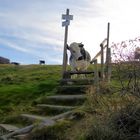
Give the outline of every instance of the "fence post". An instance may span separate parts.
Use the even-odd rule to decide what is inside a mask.
[[[107,42],[106,55],[106,62],[105,75],[106,80],[108,81],[108,75],[110,70],[109,69],[109,58],[111,54],[108,53],[110,53],[109,44],[109,37],[110,27],[110,23],[108,23],[107,30]]]
[[[104,49],[102,44],[100,45],[101,49],[101,78],[103,81],[104,77]]]
[[[97,63],[98,65],[97,60],[96,58],[93,62],[94,62],[94,84],[96,88],[96,92],[98,93],[99,91],[99,76],[98,71],[98,67]]]
[[[70,20],[73,20],[73,15],[69,15],[69,9],[67,9],[66,12],[67,13],[62,15],[62,19],[66,21],[63,21],[62,23],[62,27],[65,27],[65,33],[64,40],[64,44],[63,59],[63,67],[62,76],[64,79],[64,73],[66,72],[67,64],[67,58],[68,60],[67,55],[67,47],[68,33],[68,27],[70,24]]]
[[[111,77],[111,50],[112,49],[108,48],[108,63],[107,76],[107,81],[109,84]]]
[[[105,50],[108,50],[109,46],[109,39],[110,27],[110,23],[108,23],[107,30],[107,49]],[[106,51],[106,60],[107,62],[108,51]]]
[[[66,48],[67,44],[68,32],[68,26],[65,26],[65,32],[64,41],[64,45],[63,58],[63,70],[62,75],[64,79],[64,72],[66,71],[67,63],[67,46]],[[69,9],[66,10],[66,15],[69,15]]]

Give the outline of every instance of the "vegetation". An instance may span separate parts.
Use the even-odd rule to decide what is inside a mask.
[[[78,121],[70,128],[66,134],[67,139],[70,140],[122,140],[133,140],[137,138],[138,139],[139,138],[140,118],[140,99],[135,96],[128,94],[122,95],[118,92],[114,93],[111,93],[112,90],[109,92],[105,94],[98,94],[98,95],[94,92],[92,92],[96,90],[92,87],[91,91],[88,96],[88,100],[80,111],[84,112],[84,117]],[[109,89],[107,88],[106,92]]]
[[[58,139],[59,140],[124,140],[135,140],[140,138],[140,100],[139,87],[140,89],[139,80],[139,67],[132,67],[132,65],[117,63],[120,65],[114,65],[113,68],[112,79],[110,84],[106,84],[105,82],[100,82],[100,91],[97,93],[96,87],[92,86],[90,88],[87,92],[88,97],[84,105],[79,108],[75,111],[75,117],[72,121],[65,120],[59,123],[54,126],[43,128],[43,130],[33,130],[32,135],[39,139],[48,137],[52,140]],[[0,120],[2,122],[10,122],[11,117],[20,113],[25,112],[34,111],[33,105],[36,101],[44,99],[44,97],[54,94],[55,88],[58,84],[61,77],[61,66],[37,65],[20,66],[6,65],[0,65]]]
[[[60,80],[61,66],[43,65],[30,65],[22,66],[8,65],[0,65],[0,120],[1,122],[5,120],[5,118],[11,117],[12,115],[16,115],[23,112],[29,111],[33,110],[32,105],[36,99],[43,97],[43,96],[53,94],[53,91],[57,84],[58,84],[58,80]]]

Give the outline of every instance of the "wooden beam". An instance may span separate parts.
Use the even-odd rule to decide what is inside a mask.
[[[94,74],[94,71],[68,71],[64,73],[68,73],[72,75],[75,74]]]
[[[103,81],[104,77],[104,49],[102,44],[101,46],[101,78]]]
[[[63,58],[63,65],[62,78],[65,71],[66,71],[67,65],[67,47],[68,33],[68,26],[69,25],[65,26],[65,32],[64,41],[64,45]],[[66,15],[69,15],[69,9],[66,10]]]
[[[112,49],[108,48],[108,66],[107,75],[107,79],[108,83],[110,83],[111,75],[111,70],[112,72],[111,67],[111,50]]]
[[[109,39],[110,27],[110,23],[108,23],[107,30],[107,42],[106,55],[106,63],[105,74],[105,78],[109,83],[109,79],[111,78],[109,78],[110,64],[108,63],[112,63],[110,61],[111,56],[109,55],[111,55],[109,45]]]
[[[107,42],[106,55],[106,63],[108,66],[108,53],[109,43],[109,39],[110,27],[110,23],[108,23],[107,30]]]
[[[94,60],[94,67],[95,65],[94,74],[95,72],[94,79],[94,84],[96,89],[96,93],[100,92],[99,91],[99,78],[98,65],[97,66],[98,62],[97,60],[98,59]]]

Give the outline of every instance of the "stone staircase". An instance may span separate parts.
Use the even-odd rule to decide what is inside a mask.
[[[21,122],[29,122],[23,127],[17,127],[17,125],[9,124],[0,124],[0,140],[29,140],[28,137],[33,129],[37,127],[42,128],[48,126],[52,126],[56,124],[57,122],[62,120],[66,118],[71,118],[73,114],[73,111],[84,103],[86,99],[86,95],[85,94],[90,85],[93,84],[93,80],[84,79],[80,80],[76,79],[73,80],[69,79],[67,80],[63,80],[59,83],[61,83],[61,85],[57,87],[56,94],[52,96],[48,96],[44,98],[37,102],[37,104],[35,106],[35,111],[31,113],[27,114],[20,114],[19,117],[21,118]]]

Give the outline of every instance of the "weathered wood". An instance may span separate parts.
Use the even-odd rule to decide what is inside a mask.
[[[21,114],[21,117],[29,120],[32,122],[39,121],[43,121],[44,122],[49,126],[51,126],[55,124],[55,122],[50,118],[40,116],[36,115],[25,114]]]
[[[64,85],[62,86],[58,86],[56,92],[56,93],[60,95],[60,94],[63,95],[72,95],[81,94],[85,94],[87,90],[90,86],[88,85]]]
[[[8,132],[14,131],[20,128],[18,128],[18,127],[13,125],[7,124],[0,124],[0,128],[5,129],[3,130],[10,131]]]
[[[55,104],[59,105],[72,106],[70,105],[75,106],[80,105],[84,103],[86,99],[86,95],[82,94],[79,94],[75,95],[64,95],[50,96],[43,100],[45,101],[41,102],[45,104],[46,103],[51,105]]]
[[[108,65],[108,54],[109,42],[109,35],[110,27],[110,23],[108,23],[107,32],[107,41],[106,54],[106,65]]]
[[[71,77],[71,75],[78,74],[94,74],[94,71],[65,71],[63,74],[63,79],[70,79]]]
[[[97,59],[95,59],[94,62],[94,68],[95,66],[94,73],[95,73],[94,78],[94,84],[96,87],[96,91],[98,94],[99,88],[99,76],[98,72]]]
[[[15,135],[28,133],[29,132],[36,126],[33,125],[28,126],[17,130],[15,130],[15,131],[1,137],[0,138],[3,138],[1,139],[6,140],[10,138]]]
[[[65,71],[63,75],[63,79],[70,79],[71,77],[71,75],[78,74],[94,74],[94,71]]]
[[[110,55],[109,42],[109,37],[110,27],[110,23],[108,23],[107,32],[107,42],[106,55],[106,63],[105,74],[105,78],[107,81],[108,82],[109,82],[108,75],[109,77],[108,73],[109,75],[109,67],[110,63],[109,65],[110,61],[109,63],[110,59],[109,61],[110,57],[111,53]]]
[[[56,121],[62,119],[66,118],[72,114],[74,112],[72,111],[67,111],[67,112],[57,115],[53,117],[52,116],[52,120]]]
[[[63,85],[91,85],[93,82],[94,81],[93,78],[91,80],[90,78],[86,79],[74,79],[66,78],[68,79],[64,79],[60,80],[60,84]]]
[[[64,73],[67,74],[67,73],[71,75],[76,74],[94,74],[94,71],[68,71]]]
[[[109,43],[109,39],[110,27],[110,23],[108,23],[107,30],[107,42],[106,55],[106,64],[108,60],[107,61],[108,57],[108,53]]]
[[[86,96],[82,94],[83,95],[79,94],[80,95],[62,95],[48,96],[47,99],[63,100],[70,100],[81,99],[85,99],[86,97]]]
[[[112,49],[108,48],[108,63],[107,76],[107,81],[110,82],[111,76],[111,50]]]
[[[67,64],[67,58],[68,60],[67,55],[67,47],[68,33],[68,26],[69,25],[65,26],[65,32],[64,41],[64,45],[63,58],[63,66],[62,77],[63,77],[65,70],[66,72]],[[69,9],[66,10],[66,15],[69,15]]]
[[[14,139],[8,139],[11,140],[15,140],[15,139],[18,140],[29,140],[30,136],[29,137],[30,133],[25,133],[27,134],[22,134],[14,136],[13,137]]]
[[[104,75],[104,50],[103,45],[100,45],[101,49],[101,78],[103,81]]]
[[[67,106],[57,105],[43,104],[38,104],[37,107],[42,108],[47,108],[61,110],[70,110],[76,108],[76,107],[71,106]]]
[[[19,128],[13,125],[7,124],[0,124],[0,136],[2,136],[12,132],[19,129]]]

